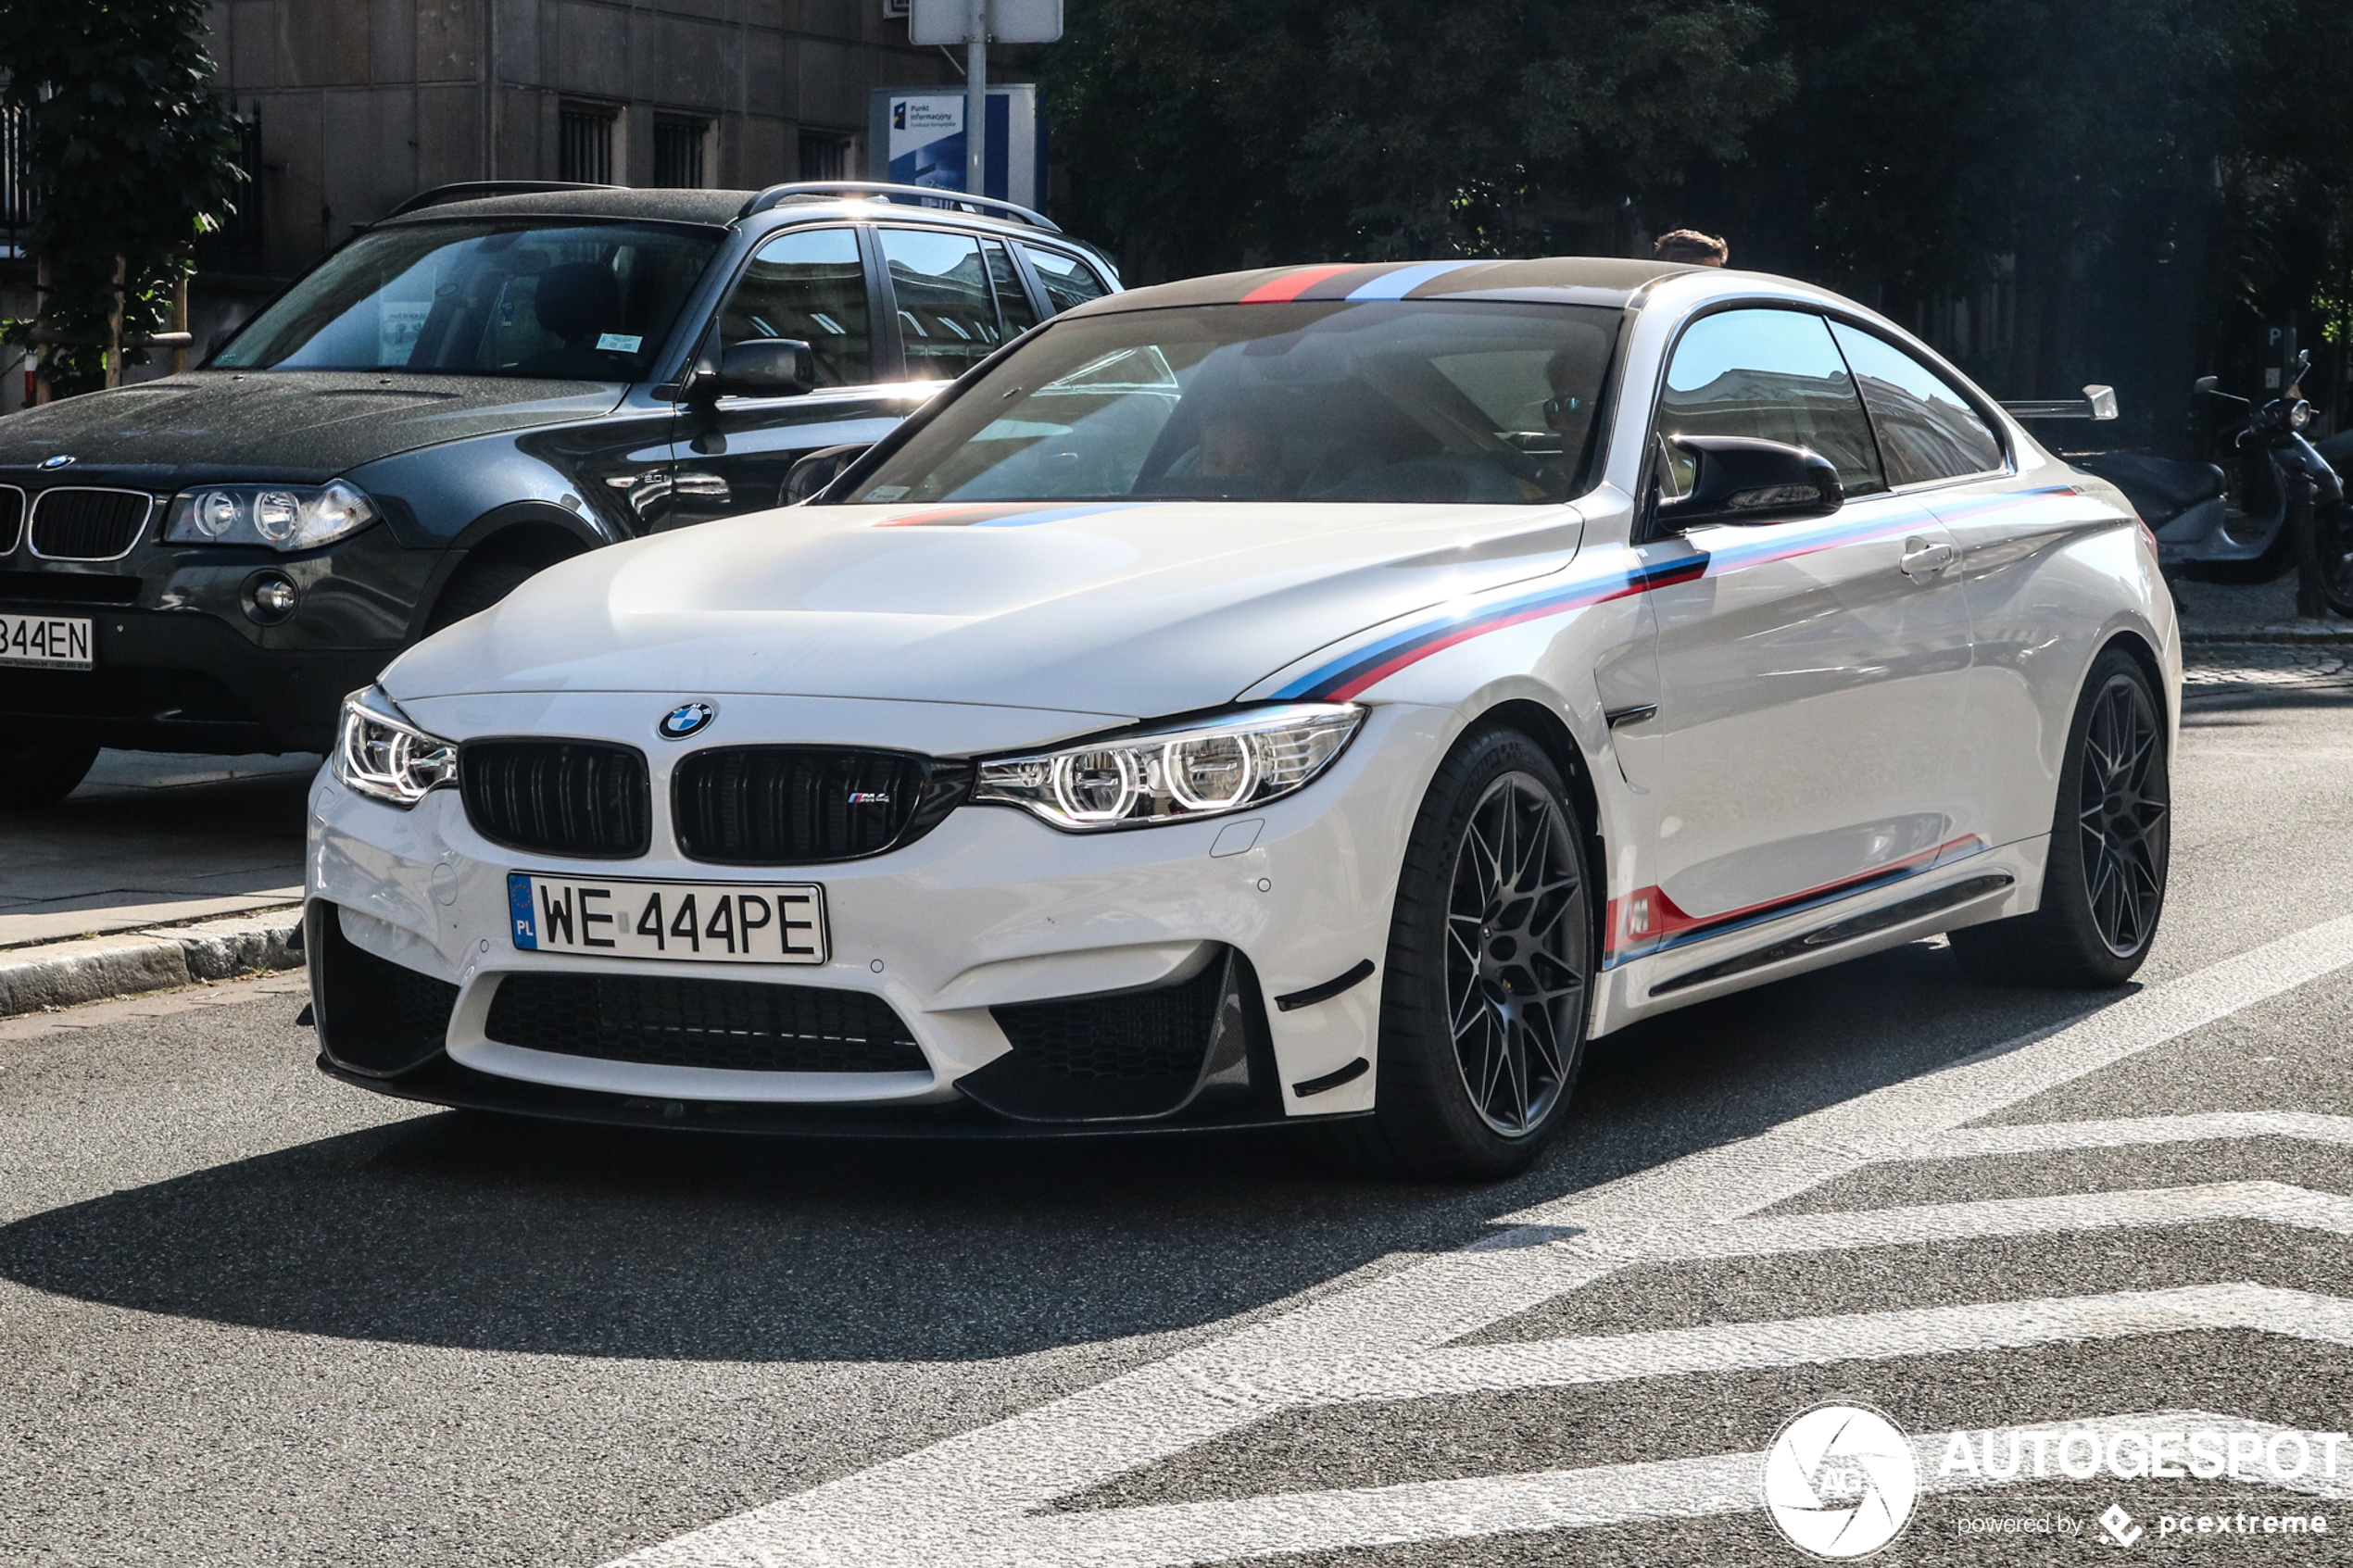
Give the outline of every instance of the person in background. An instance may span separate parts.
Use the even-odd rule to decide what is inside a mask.
[[[1654,246],[1656,258],[1664,262],[1721,268],[1728,265],[1729,248],[1725,240],[1689,229],[1680,229],[1658,236]]]

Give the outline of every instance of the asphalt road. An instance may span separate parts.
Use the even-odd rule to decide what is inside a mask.
[[[1800,1563],[1757,1504],[1760,1460],[1786,1419],[1822,1399],[1869,1402],[1918,1442],[1920,1495],[1882,1562],[2353,1562],[2353,1444],[2334,1481],[1946,1476],[1947,1433],[2014,1428],[2345,1432],[2353,1415],[2353,675],[2294,651],[2246,656],[2232,678],[2202,680],[2177,764],[2173,897],[2142,986],[2119,997],[1980,987],[1931,942],[1694,1010],[1597,1045],[1567,1135],[1527,1178],[1484,1190],[1386,1185],[1335,1175],[1277,1136],[1017,1148],[707,1142],[420,1112],[321,1079],[284,979],[0,1025],[0,1563],[213,1565],[962,1563]],[[2196,1513],[2327,1519],[2324,1535],[2159,1533]],[[2096,1521],[2113,1504],[2131,1515],[2117,1547]],[[2053,1534],[1963,1534],[2002,1519]]]

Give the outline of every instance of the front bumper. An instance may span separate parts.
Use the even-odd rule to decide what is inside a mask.
[[[221,754],[327,750],[332,744],[342,696],[371,681],[397,648],[277,648],[259,646],[209,613],[0,599],[0,611],[88,618],[93,623],[93,671],[82,671],[0,667],[0,730],[69,742],[145,750]]]
[[[1379,1010],[1379,974],[1326,1000],[1285,1010],[1270,1003],[1383,958],[1403,835],[1454,720],[1447,710],[1390,705],[1374,709],[1348,751],[1308,790],[1239,819],[1221,819],[1108,834],[1066,835],[1012,808],[964,806],[918,842],[878,858],[802,868],[734,868],[685,860],[670,842],[667,770],[684,751],[653,749],[654,847],[636,861],[564,862],[500,849],[475,834],[455,790],[438,791],[407,812],[350,795],[324,773],[314,789],[308,877],[313,916],[312,977],[329,1073],[409,1098],[605,1121],[769,1130],[938,1133],[1234,1125],[1370,1110]],[[865,992],[887,1004],[922,1052],[920,1072],[758,1073],[528,1048],[490,1036],[492,1005],[505,978],[520,974],[656,977]],[[822,882],[832,929],[831,961],[810,967],[588,958],[513,947],[506,877],[510,872],[698,883]],[[1214,989],[1226,1044],[1202,1039],[1199,1091],[1169,1104],[1086,1083],[1064,1094],[1028,1067],[1019,1021],[1048,1002],[1114,1008],[1190,985]],[[339,1006],[321,948],[338,943],[444,988],[434,1030],[386,1052],[339,1045]],[[812,701],[729,698],[731,737],[874,743],[812,728]],[[595,734],[577,696],[468,732]],[[943,730],[970,726],[969,711],[940,710]],[[1003,750],[1054,738],[1051,733],[1005,737]]]

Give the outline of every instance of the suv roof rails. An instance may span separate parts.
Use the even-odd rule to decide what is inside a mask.
[[[422,191],[395,207],[385,217],[396,217],[431,207],[482,197],[572,190],[598,190],[622,188],[609,184],[573,182],[519,180],[477,180],[443,184]]]
[[[749,198],[737,212],[737,221],[775,207],[790,197],[831,195],[862,196],[923,205],[963,207],[985,215],[1005,215],[1024,223],[1059,234],[1063,231],[1040,213],[1013,203],[957,191],[876,182],[837,181],[791,182],[769,186]]]

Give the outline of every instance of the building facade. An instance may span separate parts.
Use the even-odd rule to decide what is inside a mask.
[[[565,179],[628,184],[755,188],[782,181],[862,176],[869,90],[878,86],[925,85],[956,79],[943,52],[909,45],[904,19],[886,16],[886,0],[214,0],[210,41],[221,94],[251,129],[260,221],[247,254],[257,271],[296,272],[421,188],[475,178]]]

